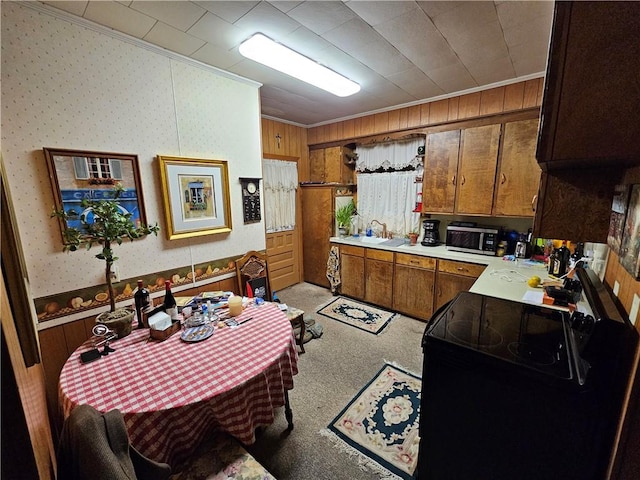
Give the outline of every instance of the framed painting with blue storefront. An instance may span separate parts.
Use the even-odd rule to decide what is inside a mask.
[[[59,218],[61,233],[68,228],[81,228],[79,216],[84,213],[88,222],[92,223],[92,212],[83,212],[81,205],[83,199],[96,201],[110,198],[110,193],[116,184],[121,184],[124,188],[118,201],[122,214],[131,213],[131,220],[137,225],[147,225],[137,155],[50,148],[43,148],[55,201],[55,210],[74,211],[79,215],[68,219]]]
[[[261,222],[260,178],[243,178],[239,178],[242,188],[243,208],[244,224]]]

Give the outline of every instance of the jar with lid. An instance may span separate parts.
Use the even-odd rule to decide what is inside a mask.
[[[500,257],[504,256],[506,252],[506,243],[503,241],[502,241],[497,245],[496,255]]]

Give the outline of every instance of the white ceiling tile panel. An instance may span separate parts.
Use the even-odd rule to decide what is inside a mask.
[[[163,23],[158,22],[143,39],[154,44],[183,55],[189,55],[193,53],[203,46],[205,42]]]
[[[216,1],[195,1],[195,3],[205,9],[226,21],[230,23],[234,23],[247,13],[259,3],[259,1]]]
[[[209,12],[205,13],[187,32],[189,34],[211,44],[222,48],[228,50],[238,45],[246,38],[245,32],[241,29]]]
[[[415,2],[411,1],[349,1],[344,4],[354,12],[358,14],[364,21],[373,26],[383,23],[402,15],[409,11],[415,10],[417,6]]]
[[[554,6],[554,2],[550,1],[508,1],[495,4],[497,13],[501,23],[505,28],[513,28],[513,26],[526,24],[537,19],[543,18],[551,20]]]
[[[478,84],[489,84],[494,83],[506,78],[515,78],[515,72],[510,56],[505,56],[489,62],[480,62],[467,65],[467,68]]]
[[[269,3],[280,10],[285,13],[287,13],[292,9],[304,2],[300,1],[289,1],[287,0],[279,1],[275,0],[277,1],[269,1]]]
[[[89,2],[87,1],[44,1],[44,3],[78,16],[82,16]]]
[[[238,53],[237,49],[229,51],[214,45],[207,43],[193,53],[191,57],[203,63],[215,65],[222,69],[229,70],[237,63],[246,59]]]
[[[431,69],[455,63],[459,61],[456,55],[442,35],[423,11],[419,9],[415,9],[410,12],[375,27],[377,31],[393,45],[407,58],[425,72]]]
[[[274,40],[279,41],[281,37],[286,35],[296,30],[301,25],[279,10],[266,2],[261,2],[233,24],[249,33],[261,32],[268,36]]]
[[[387,76],[388,80],[392,82],[417,100],[437,96],[446,93],[439,87],[421,70],[417,68],[410,68],[412,69]]]
[[[313,32],[320,35],[339,26],[357,16],[341,2],[331,1],[312,1],[302,3],[287,12],[288,15]]]
[[[446,1],[417,1],[416,4],[432,18],[455,9],[463,3],[466,2]]]
[[[547,50],[549,39],[550,26],[547,19],[539,17],[525,24],[521,24],[508,28],[504,28],[504,36],[506,44],[510,47],[512,46],[525,44],[529,47],[536,49],[542,47]]]
[[[151,29],[157,20],[144,14],[126,7],[118,2],[91,2],[87,7],[84,17],[100,24],[108,26],[116,30],[138,38],[144,37]]]
[[[192,2],[158,1],[133,1],[130,8],[146,14],[155,18],[168,25],[185,32],[201,17],[205,14],[206,10]]]
[[[453,65],[431,70],[427,72],[430,78],[441,88],[447,93],[452,93],[465,90],[476,87],[479,85],[470,74],[466,67],[459,63]]]

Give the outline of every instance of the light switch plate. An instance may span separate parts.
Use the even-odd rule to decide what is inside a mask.
[[[614,281],[613,292],[615,296],[619,296],[618,295],[620,287],[620,285],[618,281]]]

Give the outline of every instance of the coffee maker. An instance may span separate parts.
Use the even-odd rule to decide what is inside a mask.
[[[423,239],[421,243],[424,246],[438,246],[440,243],[439,228],[440,220],[427,219],[423,221],[424,234]]]

